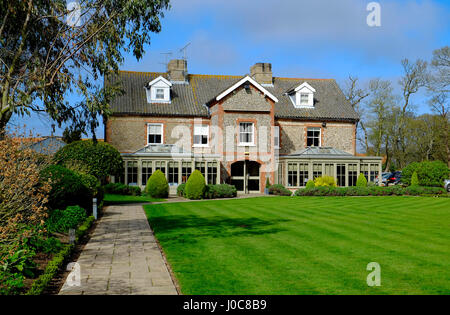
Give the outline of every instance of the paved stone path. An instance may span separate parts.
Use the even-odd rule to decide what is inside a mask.
[[[101,294],[115,295],[136,294],[150,295],[157,294],[177,294],[176,289],[149,225],[141,205],[119,205],[108,207],[99,222],[90,241],[86,244],[78,260],[81,271],[81,286],[69,286],[67,280],[59,293],[60,295]]]

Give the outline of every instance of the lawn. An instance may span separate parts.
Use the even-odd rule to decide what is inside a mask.
[[[122,195],[112,194],[105,194],[104,199],[104,204],[107,205],[123,204],[134,203],[147,203],[152,202],[165,201],[165,199],[159,199],[150,197],[145,195],[141,196]]]
[[[247,199],[161,204],[144,206],[151,225],[181,286],[182,294],[450,294],[450,199],[426,197],[262,197]],[[369,273],[366,269],[368,262],[378,262],[381,267],[381,287],[369,287],[365,281]]]

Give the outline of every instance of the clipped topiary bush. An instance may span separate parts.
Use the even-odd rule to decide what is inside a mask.
[[[53,209],[62,209],[72,205],[79,205],[86,209],[90,209],[92,205],[92,201],[93,195],[90,189],[84,185],[82,179],[74,172],[59,165],[51,165],[41,171],[40,176],[42,181],[45,182],[49,180],[51,181],[51,189],[48,200],[48,206]]]
[[[364,175],[365,174],[360,173],[357,179],[356,186],[359,187],[367,187],[367,180]]]
[[[156,170],[150,177],[147,182],[146,187],[146,191],[148,195],[154,198],[164,198],[168,197],[169,190],[169,186],[167,180],[165,176],[160,170]]]
[[[266,180],[266,184],[265,188],[267,189],[271,188],[269,187],[271,186],[269,177],[267,177]]]
[[[314,186],[317,187],[337,187],[334,177],[325,175],[320,177],[315,178],[314,182]]]
[[[416,172],[418,177],[420,187],[421,186],[430,186],[439,187],[443,186],[444,179],[448,178],[449,174],[449,170],[446,164],[441,161],[425,161],[423,162],[416,162],[412,163],[405,167],[402,171],[402,182],[407,185],[411,185],[411,181],[413,173]]]
[[[91,140],[87,140],[83,141],[76,141],[65,146],[56,153],[54,157],[55,163],[75,170],[75,171],[89,174],[94,176],[99,179],[104,183],[108,175],[119,175],[123,169],[123,161],[118,150],[109,144],[104,142],[97,142],[95,143]]]
[[[411,177],[411,186],[419,186],[419,181],[418,176],[416,171],[414,171]]]
[[[315,188],[315,184],[313,180],[312,181],[311,179],[307,181],[306,188],[309,189]]]
[[[185,192],[185,197],[189,199],[193,199],[194,200],[203,198],[206,187],[205,179],[201,172],[198,170],[194,170],[194,171],[189,177],[186,183]]]

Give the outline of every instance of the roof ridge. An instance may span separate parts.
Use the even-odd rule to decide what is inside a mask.
[[[190,74],[190,73],[187,75],[194,77],[200,77],[231,78],[242,78],[246,76],[247,75],[237,75],[215,74]],[[333,81],[336,79],[330,78],[303,78],[281,77],[273,77],[274,79],[283,80],[293,80],[291,81],[306,80],[329,81]],[[155,72],[149,71],[147,72],[143,71],[123,70],[119,70],[119,72],[126,73],[139,74],[146,75],[150,75],[154,74],[161,75],[168,74],[165,72]]]
[[[316,80],[329,81],[333,81],[336,79],[328,78],[297,78],[281,77],[273,77],[274,79],[285,80],[306,80]]]

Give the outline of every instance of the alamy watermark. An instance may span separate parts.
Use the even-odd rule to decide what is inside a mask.
[[[72,262],[68,264],[66,269],[67,271],[71,271],[66,280],[67,285],[70,287],[77,286],[81,286],[81,268],[79,264],[75,262]]]
[[[367,276],[367,285],[371,287],[376,286],[381,286],[381,268],[379,263],[375,262],[371,262],[367,265],[366,269],[367,271],[371,271]]]
[[[380,3],[376,2],[371,2],[367,4],[366,10],[371,12],[367,15],[366,21],[368,26],[371,27],[380,27],[381,25],[381,7]]]

